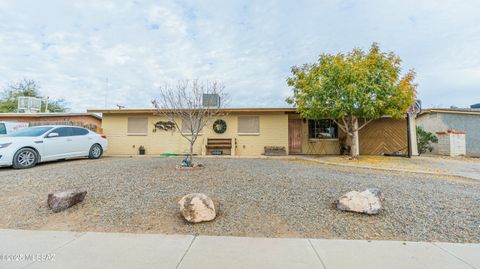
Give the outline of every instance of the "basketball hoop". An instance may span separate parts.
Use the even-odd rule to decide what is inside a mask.
[[[407,115],[408,113],[409,117],[413,117],[415,118],[421,111],[421,100],[416,100],[412,107],[410,107],[407,111]]]

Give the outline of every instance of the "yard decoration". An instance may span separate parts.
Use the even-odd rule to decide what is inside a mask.
[[[194,193],[183,196],[178,203],[180,212],[187,222],[195,223],[209,221],[215,219],[216,215],[216,211],[214,203],[211,198],[204,194],[200,193]]]
[[[178,170],[186,171],[190,171],[199,170],[204,168],[203,164],[197,163],[190,163],[190,156],[186,156],[186,158],[182,160],[181,165],[177,165],[176,168]]]
[[[171,131],[175,130],[175,123],[171,121],[159,121],[154,124],[154,128],[153,132],[156,132],[157,129],[167,131]]]
[[[411,70],[402,75],[400,65],[401,59],[392,52],[388,53],[381,52],[378,43],[373,43],[368,52],[356,48],[347,54],[341,53],[335,54],[322,54],[316,63],[291,67],[292,76],[287,79],[287,84],[293,88],[293,96],[287,98],[287,102],[295,105],[302,117],[313,120],[327,118],[333,119],[338,126],[349,136],[350,154],[352,159],[357,159],[359,155],[359,131],[370,122],[383,116],[390,116],[394,118],[403,118],[407,109],[413,105],[415,99],[417,86],[413,81],[415,77],[415,72]]]
[[[62,191],[64,192],[49,193],[48,196],[47,202],[48,206],[52,211],[56,213],[64,210],[74,205],[83,201],[87,193],[87,191]]]
[[[226,96],[223,85],[217,82],[201,82],[198,80],[189,81],[189,79],[184,81],[179,81],[174,88],[167,84],[160,89],[160,97],[152,102],[153,106],[157,109],[157,114],[165,118],[174,123],[176,128],[182,136],[189,142],[190,164],[193,165],[193,153],[194,145],[200,133],[207,124],[214,118],[224,114],[222,107],[227,103]],[[218,96],[223,102],[218,102],[218,106],[205,106],[203,102],[204,96]]]
[[[222,134],[226,131],[227,127],[227,125],[225,121],[221,119],[219,119],[215,121],[213,125],[213,129],[215,133]]]
[[[191,164],[189,159],[188,156],[182,161],[182,167],[191,167]]]
[[[336,208],[343,211],[348,211],[362,213],[370,215],[374,215],[380,213],[383,209],[381,202],[381,191],[378,189],[372,188],[374,189],[367,189],[362,192],[355,191],[351,191],[342,196],[339,200],[335,201]]]

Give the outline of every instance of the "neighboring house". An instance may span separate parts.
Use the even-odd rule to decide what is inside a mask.
[[[226,115],[218,118],[223,119],[227,127],[224,133],[220,134],[213,132],[213,121],[206,126],[195,144],[194,153],[199,154],[210,154],[215,152],[210,149],[215,149],[214,143],[231,144],[231,149],[221,150],[225,154],[251,156],[265,154],[265,147],[284,148],[287,154],[340,154],[341,144],[345,144],[346,135],[333,121],[328,119],[317,121],[302,119],[294,108],[231,108],[225,109]],[[148,154],[176,153],[188,153],[188,142],[178,131],[156,128],[155,123],[166,124],[168,120],[156,115],[156,110],[150,109],[123,109],[121,110],[91,110],[87,112],[102,113],[102,128],[109,141],[109,154],[122,154],[131,155],[138,154],[139,147],[143,146]],[[360,153],[366,155],[378,155],[400,151],[406,151],[407,143],[407,125],[405,120],[394,120],[390,118],[382,118],[372,122],[360,131]]]
[[[84,127],[97,132],[101,132],[101,126],[102,118],[98,115],[91,113],[55,113],[0,113],[0,121],[11,122],[28,122],[30,126],[47,125],[72,125]]]
[[[465,131],[466,151],[467,156],[476,157],[480,157],[480,109],[424,109],[416,119],[417,125],[434,134],[437,132],[445,132],[449,130]],[[434,143],[434,149],[433,154],[438,153]]]

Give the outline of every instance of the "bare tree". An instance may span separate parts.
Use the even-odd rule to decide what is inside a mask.
[[[214,118],[224,114],[223,109],[227,100],[223,84],[216,82],[201,82],[198,80],[185,80],[179,82],[173,87],[167,84],[160,88],[160,97],[151,102],[157,110],[157,114],[166,118],[173,123],[182,136],[189,142],[189,148],[190,152],[189,159],[192,167],[193,151],[194,145],[199,135],[205,126]],[[204,94],[206,98],[215,94],[219,96],[221,101],[215,106],[204,106]]]

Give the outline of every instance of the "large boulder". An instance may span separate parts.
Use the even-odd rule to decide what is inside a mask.
[[[87,193],[86,191],[62,191],[64,192],[60,192],[52,193],[48,194],[48,205],[51,210],[56,213],[64,210],[78,203],[83,201]]]
[[[184,218],[189,222],[195,223],[213,220],[216,216],[216,211],[214,203],[211,198],[204,194],[200,193],[193,193],[185,196],[178,202],[180,207],[180,211]]]
[[[382,195],[380,190],[371,188],[361,192],[355,191],[348,192],[335,202],[337,209],[345,211],[349,211],[363,213],[370,215],[377,214],[384,209],[381,204]]]

